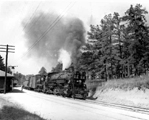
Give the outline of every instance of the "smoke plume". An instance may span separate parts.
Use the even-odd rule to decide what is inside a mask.
[[[71,62],[71,54],[66,51],[67,50],[61,49],[60,48],[58,62],[64,63],[63,64],[63,70],[68,67],[70,66]]]
[[[26,44],[28,48],[30,53],[30,57],[33,56],[35,56],[39,58],[44,58],[50,63],[54,66],[56,65],[58,61],[64,62],[65,61],[65,67],[69,67],[66,64],[70,64],[69,60],[67,63],[65,56],[68,57],[68,55],[70,55],[71,61],[75,64],[77,60],[80,47],[85,43],[85,39],[84,36],[85,30],[83,24],[81,20],[77,18],[58,18],[60,17],[56,14],[50,14],[42,13],[38,13],[29,21],[27,25],[26,24],[24,21],[23,23],[26,40]]]

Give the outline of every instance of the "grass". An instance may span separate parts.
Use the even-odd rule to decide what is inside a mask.
[[[46,120],[37,115],[29,112],[25,110],[19,106],[14,104],[10,102],[5,100],[6,99],[0,98],[0,120]]]
[[[101,82],[97,81],[86,81],[87,86],[90,91],[91,96],[88,96],[92,98],[98,97],[99,102],[100,101],[104,101],[105,102],[118,104],[129,105],[138,107],[149,108],[149,104],[148,99],[149,99],[148,95],[149,85],[149,75],[144,75],[140,76],[132,78],[118,79],[114,79],[99,83]]]
[[[112,90],[116,89],[120,89],[125,91],[134,89],[135,88],[139,88],[137,89],[145,91],[145,89],[149,89],[149,75],[142,75],[144,76],[140,76],[132,78],[119,79],[115,79],[109,80],[105,82],[101,82],[96,80],[94,81],[87,81],[86,83],[88,90],[90,90],[92,95],[95,94],[95,93],[97,89],[98,87],[98,89],[104,91],[102,90],[114,89]]]
[[[100,86],[102,86],[103,82],[102,82],[98,80],[89,80],[91,81],[86,81],[86,84],[88,91],[89,89],[90,95],[88,96],[92,98],[96,92],[97,88]]]
[[[143,90],[148,89],[149,89],[149,76],[147,75],[142,75],[144,76],[133,77],[135,78],[120,79],[109,80],[106,82],[105,83],[102,87],[102,89],[121,89],[127,91],[127,90],[131,90],[135,88],[139,88],[137,89],[145,91]]]

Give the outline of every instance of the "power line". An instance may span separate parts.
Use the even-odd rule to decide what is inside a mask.
[[[29,19],[30,20],[32,20],[36,12],[41,4],[41,3],[40,1],[37,7],[36,7],[33,13]],[[23,28],[23,30],[27,27],[28,23],[27,21]],[[16,38],[15,36],[14,39]]]
[[[33,13],[29,20],[33,20],[32,19],[34,16],[39,7],[41,3],[42,2],[40,2]],[[28,23],[27,21],[25,25],[23,28],[23,30],[27,27]]]
[[[34,16],[39,7],[41,3],[40,1],[37,7],[36,7],[33,13],[30,17],[29,20],[33,20],[32,19]],[[27,27],[28,23],[29,22],[26,22],[23,28],[23,30]],[[14,40],[16,37],[16,35],[14,35]],[[25,8],[24,6],[23,9]],[[22,9],[21,11],[23,11]]]
[[[65,13],[64,12],[67,12],[73,6],[70,6],[71,5],[71,3],[69,4],[68,8],[63,12],[63,14],[60,15],[56,18],[56,20],[50,25],[50,27],[43,33],[43,35],[39,38],[39,40],[38,40],[33,43],[32,46],[29,48],[29,50],[32,49],[33,46],[36,45],[47,33],[51,31],[51,29],[56,25],[62,17],[64,16]],[[69,7],[70,6],[70,8]]]
[[[13,49],[14,50],[15,50],[14,47],[16,46],[9,45],[0,45],[1,46],[3,47],[1,48],[0,46],[0,50],[2,49],[2,51],[0,51],[0,52],[4,52],[6,53],[6,57],[5,68],[5,75],[4,88],[4,95],[6,92],[7,86],[6,88],[7,84],[7,67],[8,57],[8,53],[14,53]]]
[[[38,42],[42,40],[42,39],[46,34],[52,30],[52,29],[59,21],[65,14],[75,3],[75,2],[71,3],[70,3],[62,13],[63,14],[59,15],[49,27],[38,40],[34,42],[28,50],[26,54],[23,55],[20,59],[27,55],[30,50],[36,45],[37,45]]]
[[[33,20],[32,19],[34,16],[36,12],[40,6],[41,4],[41,0],[38,5],[35,9],[33,13],[29,19],[29,20]],[[23,30],[27,27],[28,23],[27,21],[23,28]],[[16,35],[14,35],[14,40],[16,37]],[[25,8],[24,6],[23,9]],[[22,9],[21,11],[23,11]],[[4,50],[3,52],[5,52]],[[1,46],[2,46],[2,45],[1,44]],[[4,46],[5,46],[5,45],[4,44]],[[1,52],[2,52],[2,51],[1,50]]]

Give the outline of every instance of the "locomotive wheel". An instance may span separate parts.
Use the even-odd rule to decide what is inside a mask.
[[[59,88],[55,88],[53,92],[54,95],[58,95],[59,93]]]
[[[87,96],[87,94],[84,94],[83,96],[83,100],[86,100]]]
[[[72,93],[71,98],[75,98],[75,94],[74,96]]]
[[[54,95],[58,94],[56,93],[56,89],[54,89],[53,92]]]
[[[66,95],[66,97],[70,97],[71,99],[72,95],[72,94],[69,90]]]
[[[83,96],[83,100],[86,100],[86,96]]]
[[[66,95],[64,94],[62,94],[62,97],[66,97]]]
[[[44,93],[46,93],[46,90],[41,91]]]

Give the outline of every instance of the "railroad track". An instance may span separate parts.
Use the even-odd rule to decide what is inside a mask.
[[[87,102],[90,102],[96,104],[100,104],[100,105],[114,107],[128,110],[135,112],[143,113],[144,114],[148,114],[149,116],[149,109],[145,108],[137,107],[135,106],[125,105],[113,103],[108,103],[103,101],[99,101],[87,100]]]
[[[149,109],[145,108],[138,107],[126,105],[111,103],[109,103],[102,101],[88,100],[90,99],[85,100],[79,99],[75,98],[77,99],[72,98],[68,98],[66,97],[67,100],[70,100],[75,101],[73,100],[81,102],[85,103],[83,102],[87,103],[99,105],[104,106],[117,108],[125,110],[128,110],[133,112],[146,114],[149,115]],[[55,98],[60,98],[58,97],[62,98],[64,97],[59,96],[49,95]],[[47,94],[41,93],[42,95],[46,95]],[[34,92],[33,90],[32,92]]]
[[[114,106],[113,104],[109,104],[104,102],[99,101],[99,102],[91,100],[85,100],[69,98],[64,98],[60,96],[50,95],[42,93],[38,93],[33,91],[26,91],[27,93],[27,95],[39,98],[40,99],[45,99],[43,100],[54,102],[61,105],[65,105],[71,107],[79,109],[81,108],[81,110],[94,113],[95,114],[110,118],[113,120],[120,120],[119,118],[113,117],[118,114],[120,116],[126,120],[131,118],[131,120],[149,120],[149,114],[146,113],[148,112],[141,113],[137,113],[139,112],[129,109],[127,108],[129,107],[125,107],[125,108],[121,106]],[[108,114],[107,114],[107,110],[111,113],[114,115],[112,116]],[[114,108],[112,107],[118,107],[116,108],[112,109]],[[144,117],[141,116],[143,115]]]

